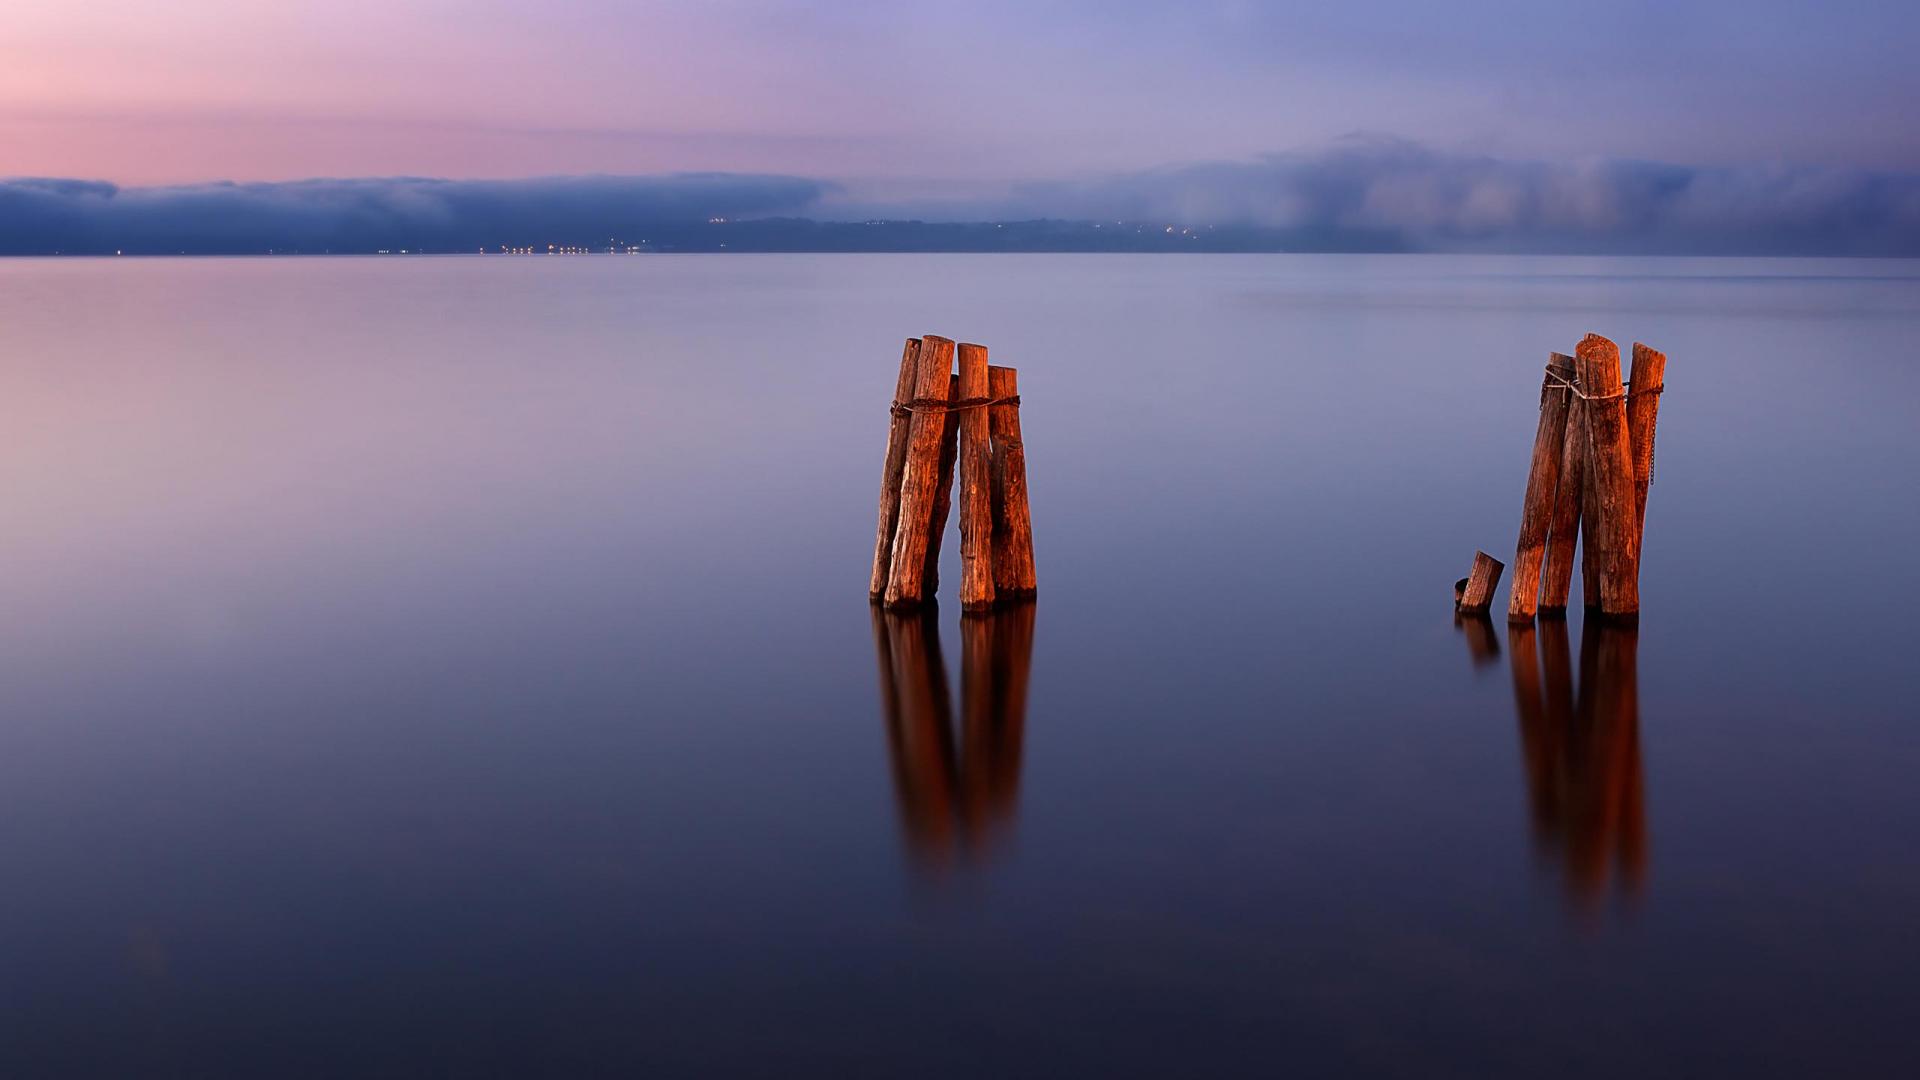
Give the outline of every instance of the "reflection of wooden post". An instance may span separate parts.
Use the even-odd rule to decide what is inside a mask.
[[[961,598],[963,610],[977,612],[991,608],[995,598],[992,545],[993,531],[990,431],[988,408],[968,408],[959,413],[959,467],[961,548],[963,567]],[[957,400],[982,399],[989,397],[988,350],[983,346],[962,343],[958,348]]]
[[[1584,404],[1572,391],[1565,391],[1569,399],[1556,492],[1543,573],[1543,586],[1539,609],[1542,616],[1562,616],[1566,611],[1583,510],[1584,469],[1586,433]]]
[[[921,858],[944,859],[955,845],[955,772],[949,690],[934,617],[916,612],[901,613],[876,611],[876,642],[885,641],[879,657],[889,745],[898,804],[910,848]]]
[[[1644,534],[1644,516],[1653,463],[1654,440],[1660,396],[1664,383],[1665,354],[1635,342],[1632,352],[1632,366],[1629,378],[1630,393],[1627,399],[1627,422],[1631,439],[1635,496],[1636,550],[1636,575]]]
[[[1552,738],[1546,722],[1535,627],[1531,621],[1510,623],[1507,630],[1508,652],[1521,739],[1523,762],[1527,770],[1530,805],[1536,832],[1550,816],[1550,804],[1544,801],[1549,790]],[[1562,620],[1548,620],[1543,626],[1565,626]]]
[[[1564,766],[1567,756],[1566,744],[1574,729],[1574,683],[1567,621],[1563,618],[1540,620],[1539,629],[1543,678],[1543,721],[1538,743],[1539,768],[1536,773],[1532,800],[1536,841],[1548,842],[1565,816],[1566,782]]]
[[[890,608],[911,607],[922,602],[924,568],[938,483],[942,441],[948,410],[916,409],[912,415],[906,459],[902,478],[899,516],[885,601]],[[954,344],[950,339],[928,335],[923,338],[917,364],[914,399],[948,400]]]
[[[1477,551],[1468,577],[1456,585],[1456,593],[1459,609],[1462,613],[1484,613],[1489,609],[1499,580],[1505,565],[1482,551]]]
[[[1586,402],[1588,489],[1594,514],[1586,537],[1598,568],[1601,611],[1610,618],[1636,619],[1639,608],[1637,573],[1638,524],[1635,509],[1633,452],[1628,428],[1617,345],[1591,333],[1575,349],[1580,379]]]
[[[1587,619],[1583,633],[1577,706],[1569,656],[1567,623],[1563,618],[1508,625],[1508,644],[1535,842],[1545,851],[1555,852],[1563,867],[1570,897],[1584,908],[1598,900],[1615,868],[1628,892],[1638,891],[1645,876],[1647,849],[1643,775],[1638,746],[1638,696],[1635,670],[1636,630],[1595,614]],[[1534,638],[1537,631],[1541,666],[1535,667]]]
[[[1540,575],[1554,511],[1568,409],[1572,396],[1566,385],[1573,380],[1573,358],[1553,352],[1543,381],[1538,423],[1525,495],[1510,595],[1509,621],[1532,621],[1539,602]]]
[[[899,811],[909,847],[915,856],[931,864],[945,861],[963,841],[970,850],[986,846],[1013,815],[1017,801],[1034,622],[1033,605],[1018,604],[963,619],[960,687],[961,735],[957,757],[948,682],[938,638],[937,619],[931,612],[871,611],[882,702]]]
[[[1037,591],[1025,462],[1019,410],[1015,403],[990,407],[990,425],[993,483],[993,573],[997,601],[1004,602],[1032,597]],[[1017,373],[1013,368],[989,366],[989,397],[1006,400],[1018,396]]]
[[[1491,665],[1499,660],[1500,648],[1492,622],[1485,612],[1477,613],[1455,613],[1455,624],[1465,635],[1472,664],[1476,668]]]
[[[1638,741],[1637,630],[1630,626],[1605,624],[1596,628],[1598,637],[1596,672],[1599,684],[1593,697],[1594,711],[1590,721],[1596,740],[1595,765],[1609,777],[1605,791],[1608,820],[1614,841],[1614,853],[1623,883],[1630,891],[1637,891],[1644,881],[1647,856],[1643,772]]]
[[[1510,622],[1507,631],[1507,645],[1517,714],[1522,726],[1523,734],[1537,730],[1543,722],[1544,706],[1535,629],[1531,622],[1517,623]]]
[[[924,568],[923,595],[930,599],[937,599],[940,555],[951,507],[951,498],[957,454],[957,439],[961,414],[948,409],[945,413],[938,470],[938,478],[931,517]],[[958,375],[949,380],[948,401],[958,398]]]
[[[984,843],[1013,815],[1019,784],[1028,675],[1030,668],[1034,610],[1032,604],[1019,604],[963,620],[961,705],[962,725],[962,807],[969,825]]]
[[[1545,718],[1558,731],[1572,722],[1574,703],[1574,685],[1568,625],[1563,618],[1539,622]]]
[[[875,601],[882,600],[887,588],[901,496],[901,481],[906,459],[912,415],[904,406],[913,396],[918,374],[917,363],[921,342],[920,338],[908,338],[903,351],[889,430],[880,497],[874,559],[870,579],[870,598]]]

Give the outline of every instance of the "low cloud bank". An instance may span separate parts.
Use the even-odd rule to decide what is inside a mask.
[[[734,174],[682,174],[646,177],[586,176],[504,181],[385,178],[127,188],[103,182],[50,179],[0,180],[0,254],[91,253],[247,253],[268,251],[361,252],[389,249],[472,251],[484,245],[639,241],[650,227],[691,225],[715,217],[735,218],[800,213],[813,206],[832,186],[806,178]]]
[[[801,177],[711,173],[640,177],[585,176],[512,181],[457,181],[403,178],[125,188],[91,180],[0,179],[0,254],[346,252],[392,249],[467,251],[501,245],[589,244],[657,238],[657,248],[690,250],[1320,250],[1920,256],[1920,174],[1814,167],[1689,166],[1636,161],[1526,162],[1440,152],[1405,140],[1356,137],[1316,151],[1273,154],[1253,161],[1193,164],[1083,181],[1021,185],[1009,197],[925,206],[832,204],[835,184]],[[892,225],[817,224],[803,219],[890,218]],[[1005,229],[910,223],[910,217],[939,222],[1009,222]],[[712,217],[731,220],[723,231],[705,227]]]
[[[1030,185],[1017,190],[1008,210],[1023,215],[1198,223],[1392,237],[1403,250],[1460,251],[1920,255],[1920,175],[1818,167],[1706,167],[1623,160],[1570,163],[1514,161],[1439,152],[1405,140],[1357,137],[1316,152],[1274,154],[1252,162],[1195,164],[1071,184]]]

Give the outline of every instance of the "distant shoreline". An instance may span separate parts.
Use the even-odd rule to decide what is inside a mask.
[[[167,235],[122,239],[100,229],[83,236],[0,238],[0,257],[183,257],[474,256],[514,258],[707,254],[1378,254],[1599,256],[1913,258],[1897,251],[1858,252],[1826,250],[1763,234],[1732,238],[1724,245],[1702,250],[1661,243],[1659,236],[1638,236],[1603,245],[1587,235],[1540,239],[1522,248],[1502,249],[1493,243],[1419,244],[1395,229],[1164,224],[1133,221],[1072,221],[1051,219],[949,223],[914,221],[826,222],[800,218],[756,218],[594,228],[592,234],[576,223],[565,236],[478,239],[454,234],[405,236],[364,247],[359,237],[261,237],[248,228],[213,222],[206,236]]]

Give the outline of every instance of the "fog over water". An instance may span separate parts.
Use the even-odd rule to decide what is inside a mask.
[[[734,1074],[1187,1075],[1279,1072],[1444,1075],[1888,1075],[1920,1049],[1910,1018],[1920,880],[1911,538],[1920,535],[1920,262],[1456,256],[745,256],[621,258],[0,260],[0,998],[0,1071],[10,1075]],[[1510,562],[1545,359],[1592,331],[1668,353],[1637,629],[1455,623],[1450,590],[1479,547]],[[963,622],[955,537],[948,537],[945,604],[927,619],[877,614],[865,599],[878,474],[901,339],[926,332],[982,343],[1019,372],[1040,589],[1034,606]]]

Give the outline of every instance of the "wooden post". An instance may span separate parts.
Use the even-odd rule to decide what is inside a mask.
[[[1635,512],[1633,456],[1617,346],[1601,336],[1589,334],[1575,350],[1582,391],[1586,394],[1585,422],[1588,433],[1587,459],[1589,499],[1594,515],[1585,533],[1598,570],[1600,607],[1606,617],[1623,620],[1637,619],[1639,607],[1637,572],[1638,525]]]
[[[1458,607],[1462,613],[1484,613],[1489,609],[1499,580],[1504,569],[1504,564],[1481,551],[1477,551],[1468,577],[1455,585]]]
[[[963,573],[961,591],[962,611],[980,612],[990,609],[994,603],[992,501],[990,427],[987,407],[974,407],[959,412],[959,464],[961,549]],[[973,344],[959,344],[956,400],[988,398],[990,382],[987,347]]]
[[[1665,354],[1636,342],[1632,350],[1632,364],[1629,380],[1630,393],[1627,399],[1627,420],[1632,446],[1635,499],[1636,544],[1636,575],[1644,537],[1644,515],[1653,464],[1654,440],[1660,396],[1664,383]]]
[[[902,475],[900,507],[885,602],[889,608],[906,608],[922,603],[924,571],[933,509],[937,493],[941,447],[948,411],[916,409],[911,418],[906,459]],[[948,400],[954,344],[950,339],[929,335],[923,337],[916,365],[914,399]]]
[[[1564,394],[1569,399],[1557,486],[1544,564],[1542,592],[1539,610],[1542,617],[1565,617],[1584,503],[1586,430],[1583,403],[1573,391],[1567,389]]]
[[[1583,461],[1583,485],[1581,493],[1581,511],[1579,528],[1581,540],[1581,566],[1584,610],[1597,614],[1601,609],[1600,572],[1596,546],[1592,537],[1597,516],[1596,493],[1593,483],[1593,464],[1591,424],[1582,445]],[[1588,425],[1588,410],[1583,409],[1582,422]]]
[[[1543,381],[1538,423],[1524,502],[1510,594],[1509,622],[1531,622],[1538,608],[1540,576],[1553,517],[1568,410],[1567,406],[1572,396],[1565,385],[1573,380],[1574,358],[1552,352]]]
[[[1003,602],[1035,596],[1036,581],[1021,425],[1017,403],[995,405],[989,409],[993,482],[993,571],[996,599]],[[988,395],[994,399],[1010,399],[1018,396],[1017,373],[1014,368],[990,366]]]
[[[940,556],[951,508],[951,499],[957,455],[957,439],[961,414],[948,409],[945,413],[938,469],[938,478],[928,534],[927,552],[924,564],[923,596],[937,600]],[[953,375],[949,381],[948,401],[958,399],[958,375]]]
[[[917,361],[922,342],[920,338],[908,338],[904,347],[891,416],[879,503],[879,509],[874,558],[870,578],[870,599],[877,603],[884,598],[890,574],[892,547],[898,522],[902,475],[906,459],[912,414],[902,406],[912,398],[917,378]]]

